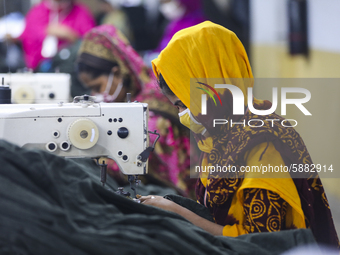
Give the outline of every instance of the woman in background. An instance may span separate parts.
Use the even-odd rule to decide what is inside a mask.
[[[30,9],[26,17],[26,26],[24,31],[18,39],[22,41],[23,50],[27,67],[37,71],[48,71],[51,65],[50,59],[55,56],[57,51],[74,43],[80,38],[89,30],[95,26],[95,22],[93,16],[84,5],[76,2],[75,0],[44,0]]]
[[[189,153],[189,141],[188,134],[178,121],[176,110],[160,92],[157,86],[157,82],[151,70],[146,67],[141,57],[137,54],[123,35],[114,27],[110,25],[103,25],[93,29],[86,34],[79,50],[77,63],[79,80],[86,86],[91,89],[98,102],[124,102],[126,97],[126,93],[131,93],[133,102],[135,100],[149,104],[149,130],[157,130],[161,136],[156,145],[155,151],[151,155],[149,161],[149,174],[143,177],[148,179],[146,182],[162,183],[172,187],[176,187],[182,194],[187,195],[193,188],[195,180],[189,178],[189,170],[190,164]],[[108,169],[111,169],[110,173],[119,179],[119,173],[116,164],[110,161]],[[150,135],[150,143],[154,142],[156,136]]]

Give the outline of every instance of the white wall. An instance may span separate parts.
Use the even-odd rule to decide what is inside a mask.
[[[340,0],[308,0],[309,8],[309,15],[310,37],[311,48],[328,51],[336,52],[340,52]]]
[[[259,44],[277,44],[286,41],[287,22],[286,15],[286,0],[250,0],[251,30],[251,39],[252,43]]]
[[[293,79],[310,84],[301,86],[310,90],[312,97],[307,107],[314,115],[309,119],[298,116],[299,110],[287,114],[300,122],[297,129],[303,138],[315,164],[333,165],[338,174],[330,175],[322,179],[329,201],[337,231],[340,233],[340,181],[339,177],[340,167],[339,147],[340,141],[339,129],[340,123],[340,102],[337,98],[340,92],[340,0],[308,0],[308,10],[309,42],[311,52],[309,58],[302,56],[288,56],[288,19],[287,10],[288,0],[251,0],[251,21],[252,63],[254,63],[255,77],[271,77],[275,79],[255,80],[260,86],[256,85],[254,90],[257,97],[262,99],[266,98],[271,100],[271,90],[265,91],[264,87],[268,82],[272,86],[281,87],[275,83],[284,82],[284,79],[276,79],[281,77],[304,78],[313,77],[313,79]],[[329,79],[325,83],[327,77],[333,77],[337,79]]]
[[[287,40],[288,22],[287,8],[288,0],[251,0],[251,42],[257,44],[282,44]],[[310,48],[320,50],[335,52],[340,52],[340,0],[308,0],[308,14],[309,38]]]

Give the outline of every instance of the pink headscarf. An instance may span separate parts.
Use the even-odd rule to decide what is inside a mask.
[[[132,100],[136,100],[142,102],[148,102],[150,110],[165,111],[170,115],[177,119],[177,110],[161,92],[158,87],[157,80],[151,69],[146,66],[143,60],[133,48],[123,34],[118,29],[111,25],[105,24],[91,29],[84,37],[84,39],[78,52],[78,62],[82,62],[89,66],[100,69],[104,68],[106,63],[118,63],[120,67],[122,74],[128,74],[131,78],[132,85],[131,92],[133,97]]]

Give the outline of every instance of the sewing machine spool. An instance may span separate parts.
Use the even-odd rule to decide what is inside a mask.
[[[14,102],[18,104],[31,104],[35,102],[35,92],[33,88],[27,85],[24,85],[17,89],[14,94],[13,97]]]
[[[80,118],[76,120],[69,126],[68,133],[68,137],[72,145],[79,149],[88,149],[93,147],[97,142],[99,138],[99,132],[97,127],[95,123],[92,121],[88,119],[84,118]]]

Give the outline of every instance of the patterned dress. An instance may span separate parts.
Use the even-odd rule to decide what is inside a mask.
[[[335,230],[328,202],[322,185],[317,173],[295,172],[279,172],[253,173],[239,171],[246,166],[259,167],[268,166],[280,168],[294,164],[312,165],[312,161],[303,141],[294,128],[283,128],[279,122],[265,122],[264,119],[276,119],[283,120],[283,118],[275,114],[264,116],[260,116],[247,112],[243,118],[247,120],[252,119],[263,120],[264,126],[255,128],[248,126],[236,125],[232,127],[225,125],[221,137],[213,139],[213,147],[210,153],[205,153],[201,165],[217,165],[235,166],[238,171],[226,175],[222,173],[207,173],[197,182],[196,193],[199,202],[205,205],[209,208],[217,223],[224,226],[223,234],[229,236],[237,236],[243,234],[255,232],[268,232],[298,228],[311,228],[317,241],[326,244],[338,245],[339,243]]]

